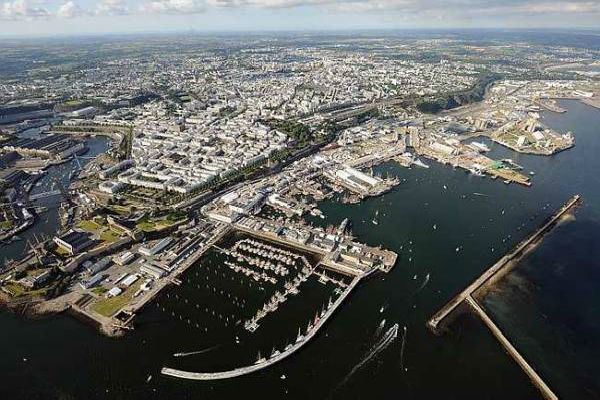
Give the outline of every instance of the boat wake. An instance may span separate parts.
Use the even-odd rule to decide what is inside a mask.
[[[363,357],[361,361],[352,368],[352,369],[338,386],[339,387],[344,385],[353,375],[355,373],[384,350],[397,338],[399,325],[396,322],[385,334]]]
[[[404,352],[405,348],[406,340],[407,327],[405,325],[403,328],[402,343],[401,342],[400,358],[400,366],[402,371],[403,371],[407,370],[404,368]]]
[[[375,338],[379,338],[380,337],[386,322],[385,318],[384,320],[383,318],[375,332],[374,336]]]
[[[219,347],[219,345],[216,345],[211,347],[197,351],[187,352],[174,353],[173,356],[174,357],[185,357],[193,355],[202,354],[213,350]]]
[[[428,272],[423,282],[418,289],[417,292],[418,293],[425,288],[425,287],[428,283],[430,278],[430,274]]]

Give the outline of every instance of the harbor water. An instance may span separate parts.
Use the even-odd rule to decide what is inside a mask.
[[[535,174],[529,188],[483,178],[428,161],[430,168],[403,168],[392,162],[376,167],[374,172],[397,175],[403,182],[390,193],[349,206],[328,200],[318,205],[326,218],[307,218],[314,224],[338,224],[347,217],[358,240],[398,252],[399,262],[389,274],[375,274],[361,283],[314,339],[295,355],[269,368],[244,377],[212,382],[191,382],[160,376],[162,366],[176,366],[175,353],[199,351],[184,360],[185,369],[206,372],[218,367],[247,364],[253,350],[281,346],[295,339],[297,327],[305,318],[293,314],[311,315],[329,296],[326,286],[313,282],[256,331],[238,340],[223,327],[200,332],[194,325],[216,327],[220,323],[211,313],[226,313],[216,296],[206,292],[206,285],[234,290],[217,272],[207,279],[201,265],[190,268],[182,277],[183,285],[170,287],[137,317],[135,330],[118,339],[101,336],[94,327],[65,314],[31,321],[0,311],[4,351],[0,361],[2,392],[13,399],[237,399],[245,395],[265,399],[388,399],[392,398],[499,399],[538,399],[541,395],[480,321],[467,313],[452,324],[449,334],[437,338],[424,326],[428,318],[576,193],[584,198],[573,219],[563,223],[483,301],[494,320],[561,399],[591,399],[600,397],[600,389],[596,375],[600,369],[599,296],[600,273],[598,269],[600,198],[600,110],[572,101],[560,101],[560,106],[569,110],[564,114],[545,113],[542,120],[558,131],[574,131],[576,147],[551,157],[520,155],[488,141],[491,158],[508,158]],[[210,311],[206,317],[192,312],[196,304]],[[184,321],[193,314],[194,322]]]
[[[47,211],[39,214],[33,227],[23,232],[18,235],[21,240],[17,240],[4,246],[0,247],[0,262],[4,262],[4,258],[13,259],[18,259],[23,256],[27,246],[27,240],[31,240],[35,242],[34,234],[40,239],[42,235],[53,235],[60,224],[59,212],[58,208],[62,200],[62,195],[55,195],[48,197],[39,199],[34,202],[35,206],[47,207]],[[71,180],[77,178],[70,176],[72,171],[84,166],[95,157],[106,152],[110,147],[110,140],[104,137],[92,137],[86,139],[85,142],[88,149],[77,161],[73,159],[61,164],[51,166],[46,169],[47,173],[37,181],[36,185],[31,190],[30,195],[48,192],[58,189],[54,179],[58,180],[65,189],[69,187]],[[23,137],[38,137],[40,134],[38,129],[34,128],[23,132],[18,136]]]

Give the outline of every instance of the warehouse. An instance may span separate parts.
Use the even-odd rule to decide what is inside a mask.
[[[166,275],[166,271],[156,266],[149,263],[143,263],[140,268],[140,271],[157,279],[164,277]]]

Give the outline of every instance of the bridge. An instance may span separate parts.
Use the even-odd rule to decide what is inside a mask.
[[[228,371],[216,372],[191,372],[165,367],[161,369],[161,374],[183,379],[196,380],[216,380],[232,378],[248,374],[268,367],[288,357],[309,342],[317,333],[360,281],[362,277],[355,277],[350,284],[327,310],[320,320],[307,332],[303,338],[279,354],[275,355],[264,361],[248,366],[236,368]]]
[[[61,190],[56,189],[58,190],[54,190],[40,193],[32,195],[29,196],[29,200],[33,201],[45,198],[54,196],[62,194]]]

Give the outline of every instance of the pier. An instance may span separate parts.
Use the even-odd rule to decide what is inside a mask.
[[[29,196],[29,200],[32,201],[54,196],[62,194],[61,190],[53,190],[51,191],[45,192],[32,195]]]
[[[568,110],[562,108],[556,104],[557,103],[553,100],[546,100],[546,101],[539,99],[541,100],[534,100],[533,103],[549,111],[557,113],[564,113]]]
[[[549,387],[525,359],[512,344],[509,339],[504,336],[502,332],[476,301],[471,296],[467,296],[466,302],[474,313],[482,320],[492,333],[505,349],[523,370],[534,384],[541,392],[545,399],[552,400],[558,400],[558,398]]]
[[[530,236],[515,247],[511,252],[504,256],[472,283],[449,302],[427,322],[427,326],[436,334],[442,334],[451,317],[466,309],[465,305],[477,315],[478,315],[506,350],[523,369],[546,399],[557,399],[557,397],[534,370],[519,353],[477,302],[476,298],[484,292],[487,287],[496,282],[508,273],[517,263],[520,258],[535,246],[540,239],[566,214],[572,210],[581,200],[580,195],[575,195],[566,203],[548,220]]]
[[[319,320],[312,329],[308,330],[305,335],[294,344],[282,352],[272,356],[267,360],[243,367],[236,368],[228,371],[216,372],[193,372],[180,370],[166,367],[162,368],[161,373],[165,375],[183,379],[196,380],[218,380],[231,378],[249,374],[268,367],[288,357],[301,348],[313,338],[321,328],[334,313],[360,281],[362,277],[355,277],[348,286]]]

